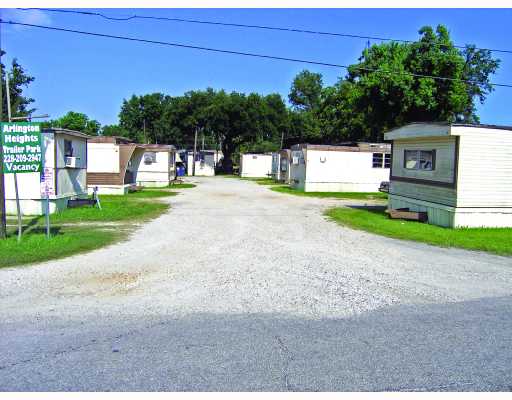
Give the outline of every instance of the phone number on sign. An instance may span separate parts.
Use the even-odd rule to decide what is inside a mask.
[[[40,162],[42,157],[41,158],[41,154],[4,154],[4,155],[3,159],[4,163],[13,163]]]

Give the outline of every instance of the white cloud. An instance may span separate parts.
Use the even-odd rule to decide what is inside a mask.
[[[38,10],[26,10],[6,9],[2,9],[1,12],[1,18],[6,21],[10,21],[23,23],[27,24],[44,25],[48,26],[52,24],[52,20],[48,14],[42,11]],[[30,27],[26,27],[18,25],[9,25],[15,30],[22,30]]]

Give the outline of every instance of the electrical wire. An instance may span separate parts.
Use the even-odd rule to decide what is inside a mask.
[[[380,41],[389,41],[405,43],[415,43],[415,41],[411,40],[353,34],[310,30],[297,28],[246,24],[221,22],[217,21],[209,21],[193,19],[137,15],[136,14],[125,17],[112,17],[98,12],[45,8],[18,8],[18,10],[25,11],[35,10],[60,13],[67,13],[100,17],[108,20],[119,21],[128,21],[136,19],[144,19],[165,21],[187,23],[211,25],[240,28],[244,28],[288,32],[309,34],[338,37],[361,39]],[[484,50],[492,52],[501,53],[512,54],[512,50],[474,47],[478,50]],[[452,45],[456,48],[464,49],[468,46]]]
[[[0,19],[1,24],[17,25],[21,26],[32,27],[55,31],[71,33],[130,41],[143,43],[198,50],[219,53],[252,57],[256,58],[295,62],[313,65],[323,66],[348,69],[352,69],[369,72],[374,72],[392,75],[398,75],[415,77],[420,78],[430,78],[435,80],[459,82],[473,85],[482,86],[477,82],[454,78],[436,76],[400,71],[392,71],[388,70],[363,67],[358,67],[318,61],[269,55],[258,53],[246,52],[206,47],[180,43],[160,41],[126,36],[114,35],[63,28],[41,25],[24,23],[13,21],[5,21]],[[512,84],[493,83],[490,81],[489,86],[512,88]]]

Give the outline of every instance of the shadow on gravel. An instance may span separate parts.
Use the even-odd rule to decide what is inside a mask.
[[[387,209],[387,205],[373,205],[375,206],[367,205],[347,205],[345,206],[351,208],[356,209],[360,209],[367,210],[371,212],[378,212],[380,213],[386,210]]]
[[[226,314],[197,314],[180,318],[113,315],[109,318],[86,317],[82,320],[50,319],[3,325],[3,339],[0,345],[0,386],[1,390],[48,391],[72,390],[83,391],[101,390],[130,391],[148,390],[195,391],[428,391],[510,391],[512,370],[512,297],[503,297],[439,305],[399,306],[345,319],[310,319],[271,314],[230,315]]]

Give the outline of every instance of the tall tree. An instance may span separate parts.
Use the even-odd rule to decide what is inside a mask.
[[[24,95],[24,91],[35,79],[35,78],[27,74],[26,70],[19,64],[15,57],[12,61],[10,71],[6,72],[9,73],[9,80],[10,90],[9,90],[11,105],[11,113],[13,117],[24,116],[29,115],[35,111],[35,108],[30,108],[30,106],[35,100],[32,98]],[[0,116],[0,119],[7,120],[7,94],[5,90],[2,90],[3,115]],[[6,86],[6,81],[5,77],[6,71],[5,66],[2,64],[1,84],[4,89]],[[6,54],[4,50],[0,50],[2,56]]]
[[[317,109],[320,104],[320,98],[323,86],[323,82],[322,75],[318,73],[313,73],[307,70],[303,70],[293,80],[289,95],[289,100],[295,109],[299,111],[312,111]]]
[[[162,143],[165,139],[165,131],[168,127],[161,119],[167,105],[171,97],[160,93],[153,93],[140,96],[133,95],[129,100],[124,99],[119,116],[120,125],[127,133],[130,138],[146,143]]]
[[[448,30],[440,24],[435,31],[430,27],[424,27],[419,31],[420,39],[412,43],[384,43],[365,49],[358,63],[350,66],[347,76],[336,84],[333,90],[325,91],[319,117],[321,125],[326,131],[326,137],[339,140],[354,138],[360,140],[381,141],[386,130],[414,121],[456,121],[477,122],[475,101],[483,102],[492,89],[489,79],[499,66],[499,60],[492,58],[490,52],[469,46],[464,50],[457,49],[451,41]],[[432,77],[442,77],[446,79],[436,79]],[[419,77],[411,74],[424,75]]]

